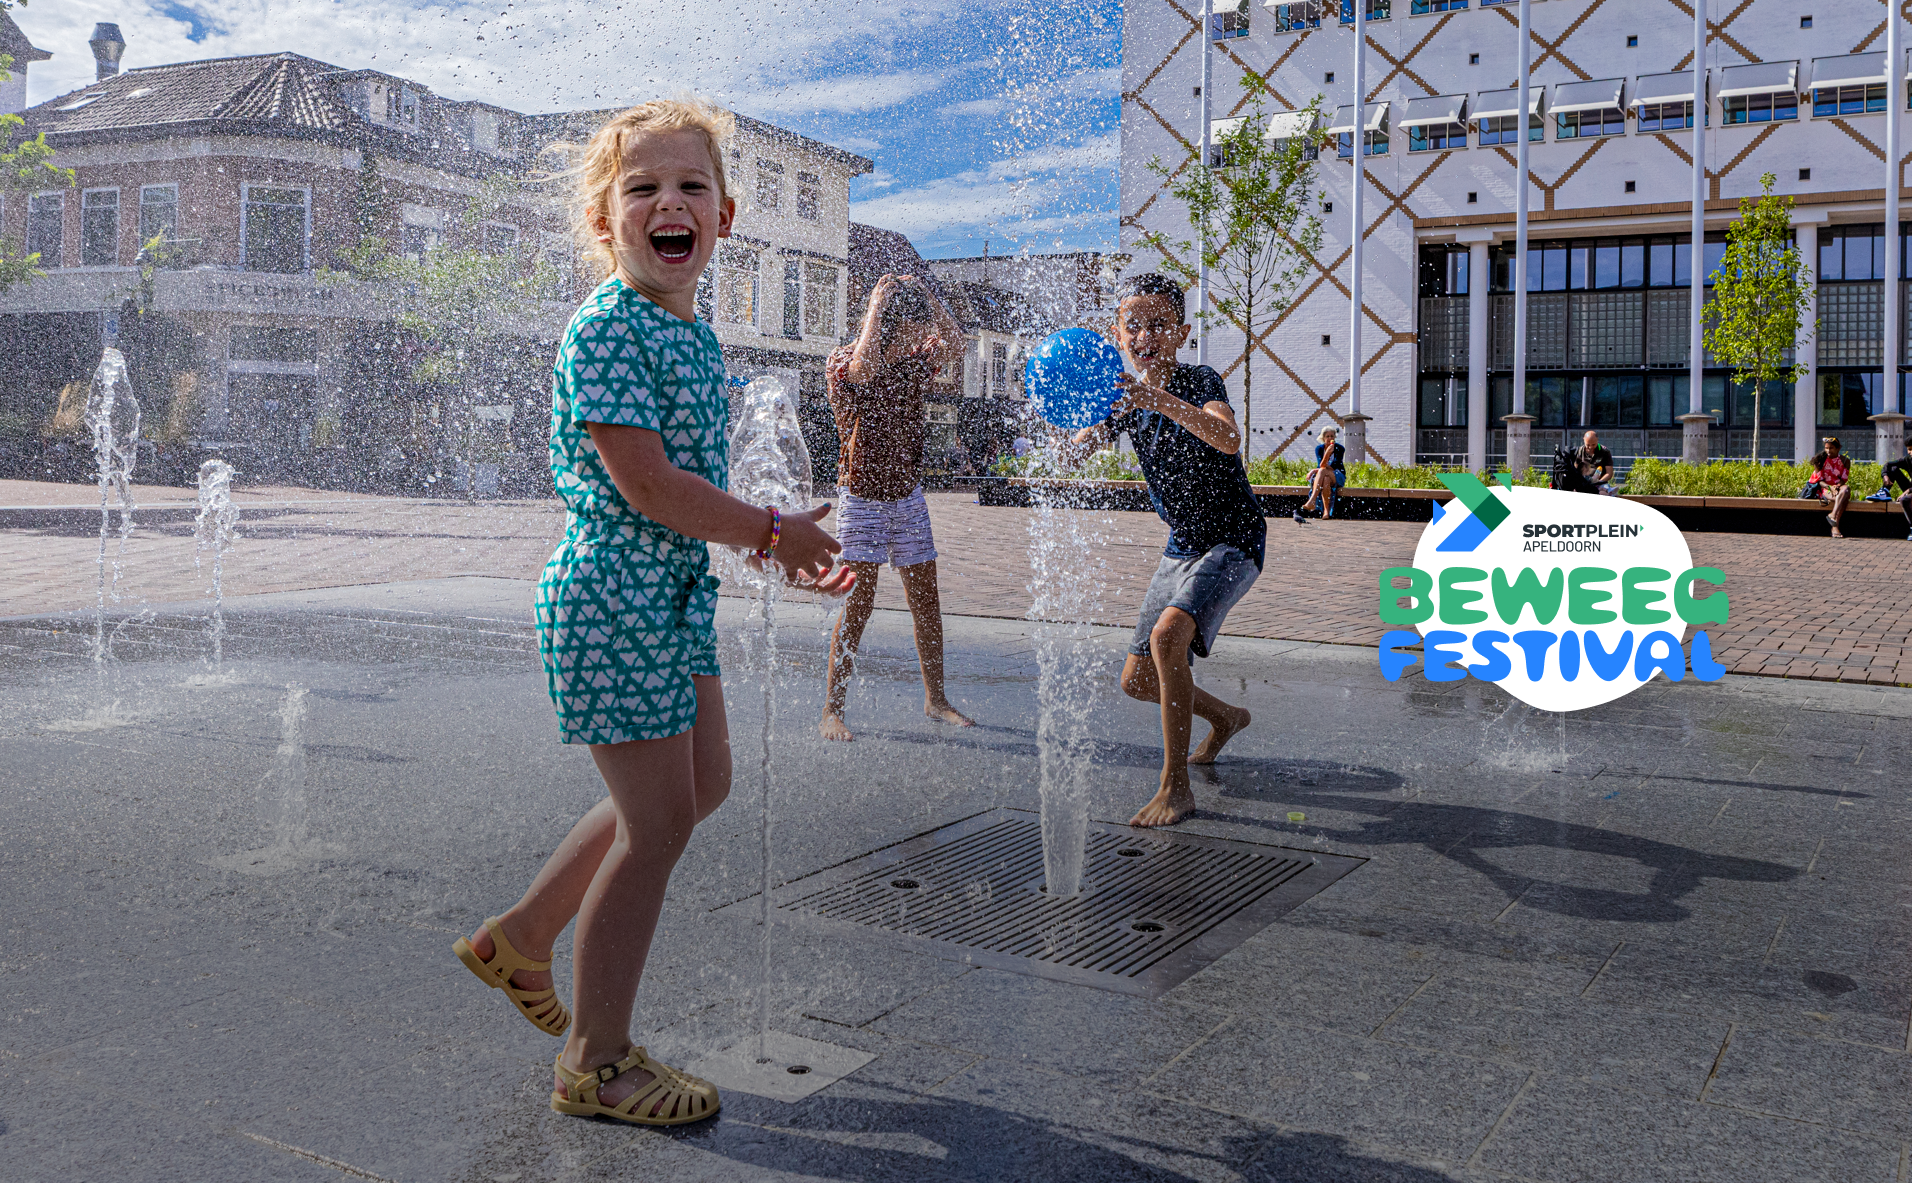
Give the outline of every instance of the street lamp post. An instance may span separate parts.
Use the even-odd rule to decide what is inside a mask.
[[[1529,180],[1531,38],[1530,0],[1520,0],[1518,9],[1519,67],[1516,126],[1516,223],[1513,285],[1514,293],[1514,334],[1511,414],[1506,417],[1506,461],[1509,471],[1517,477],[1530,466],[1533,418],[1525,408],[1528,326],[1527,275]]]
[[[1888,2],[1886,6],[1886,119],[1884,139],[1886,163],[1885,198],[1885,252],[1883,342],[1883,412],[1870,417],[1875,427],[1875,458],[1884,463],[1904,457],[1904,415],[1901,410],[1900,375],[1905,329],[1901,263],[1903,246],[1900,231],[1900,122],[1906,94],[1900,31],[1900,14],[1896,3]]]
[[[1213,21],[1213,0],[1203,0],[1201,5],[1202,47],[1200,82],[1200,168],[1207,169],[1211,162],[1211,110],[1210,93],[1212,69]],[[1197,363],[1203,365],[1208,364],[1209,329],[1206,317],[1208,307],[1209,273],[1207,258],[1208,225],[1205,219],[1199,234],[1199,245],[1196,330],[1197,334]]]
[[[1706,49],[1706,0],[1694,0],[1693,109],[1689,323],[1689,411],[1679,417],[1683,426],[1682,460],[1689,465],[1704,465],[1708,458],[1711,417],[1703,411],[1704,391],[1703,313],[1705,282],[1705,237],[1707,88]]]
[[[1353,77],[1354,94],[1352,144],[1353,174],[1350,206],[1351,246],[1350,269],[1349,413],[1341,418],[1342,442],[1348,461],[1358,463],[1366,459],[1366,428],[1370,418],[1361,412],[1362,343],[1363,299],[1362,295],[1365,169],[1365,139],[1367,132],[1365,77],[1366,15],[1367,0],[1352,0],[1355,38]]]

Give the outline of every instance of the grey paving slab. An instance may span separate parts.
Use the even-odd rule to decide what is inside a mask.
[[[1853,977],[1823,978],[1820,972],[1753,961],[1706,960],[1685,952],[1628,946],[1618,952],[1588,992],[1591,997],[1605,1002],[1725,1018],[1885,1047],[1903,1047],[1912,1013],[1912,995],[1904,981]]]
[[[1698,1099],[1727,1036],[1729,1020],[1612,1007],[1569,996],[1478,981],[1439,980],[1413,996],[1375,1035],[1382,1040],[1489,1059],[1622,1089]]]
[[[1556,1078],[1536,1080],[1483,1147],[1476,1162],[1481,1169],[1527,1179],[1568,1180],[1768,1180],[1791,1179],[1892,1180],[1901,1178],[1901,1142],[1692,1102],[1679,1102]]]
[[[1213,1106],[1263,1121],[1358,1140],[1376,1141],[1441,1162],[1462,1163],[1469,1157],[1529,1075],[1529,1071],[1490,1062],[1287,1025],[1271,1020],[1241,1019],[1167,1066],[1148,1086],[1166,1096]]]
[[[871,1025],[876,1031],[934,1045],[973,1052],[1017,1063],[1041,1064],[1066,1074],[1109,1082],[1133,1081],[1146,1076],[1226,1022],[1228,1014],[1205,1007],[1144,999],[980,968],[885,1015]]]
[[[1912,1115],[1905,1101],[1912,1093],[1912,1057],[1904,1048],[1884,1049],[1816,1038],[1796,1032],[1740,1026],[1723,1054],[1706,1098],[1716,1104],[1789,1117],[1844,1129],[1900,1138],[1912,1137]]]

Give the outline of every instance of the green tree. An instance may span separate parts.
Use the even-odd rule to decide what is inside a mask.
[[[1160,232],[1145,233],[1139,241],[1162,255],[1164,268],[1188,285],[1197,283],[1200,262],[1208,266],[1212,310],[1197,310],[1206,331],[1217,319],[1235,323],[1243,330],[1243,420],[1244,460],[1251,437],[1253,359],[1261,326],[1289,307],[1301,282],[1313,272],[1322,234],[1316,195],[1321,96],[1291,117],[1304,132],[1281,140],[1269,137],[1263,82],[1251,72],[1240,81],[1249,96],[1244,115],[1212,143],[1217,167],[1171,169],[1156,157],[1148,169],[1170,182],[1168,192],[1186,206],[1195,240],[1173,240]]]
[[[0,193],[8,197],[51,188],[70,188],[74,183],[74,170],[56,167],[51,162],[55,151],[45,142],[43,133],[23,140],[24,119],[17,115],[0,113]],[[0,239],[0,293],[17,284],[29,282],[45,274],[36,267],[39,257],[37,252],[29,253],[18,240]],[[12,57],[0,53],[0,82],[9,78]]]
[[[1714,299],[1705,307],[1704,345],[1720,363],[1734,367],[1733,382],[1753,385],[1753,463],[1759,461],[1760,401],[1768,383],[1796,384],[1804,375],[1807,367],[1790,360],[1810,298],[1811,272],[1793,240],[1790,218],[1794,199],[1771,192],[1776,178],[1770,171],[1762,176],[1760,196],[1741,198],[1736,221],[1727,230],[1727,247],[1714,278]]]

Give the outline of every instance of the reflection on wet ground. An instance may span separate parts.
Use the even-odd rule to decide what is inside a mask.
[[[15,1176],[285,1177],[346,1168],[369,1177],[841,1178],[1437,1178],[1560,1175],[1870,1178],[1899,1172],[1912,988],[1904,778],[1912,752],[1912,692],[1761,680],[1659,686],[1561,721],[1476,684],[1385,683],[1369,649],[1225,639],[1198,678],[1254,710],[1257,723],[1197,778],[1196,834],[1364,857],[1366,864],[1157,1001],[1130,998],[795,927],[778,931],[772,1001],[782,1030],[876,1053],[867,1067],[799,1104],[732,1094],[719,1122],[670,1134],[622,1130],[553,1116],[541,1096],[555,1047],[470,980],[446,947],[514,894],[599,788],[585,753],[556,745],[522,582],[468,579],[255,597],[229,604],[223,669],[210,670],[204,619],[168,613],[119,620],[107,669],[88,660],[86,621],[0,621],[0,753],[13,791],[0,825],[0,1015],[0,1149]],[[1035,807],[1034,661],[1019,621],[950,619],[951,694],[981,725],[958,731],[925,720],[906,617],[877,614],[848,705],[855,743],[826,744],[813,729],[826,639],[814,606],[784,615],[778,866],[793,878],[994,806]],[[740,782],[733,801],[700,830],[679,870],[639,1005],[637,1036],[659,1056],[690,1059],[749,1030],[757,982],[755,933],[722,905],[756,890],[755,787]],[[1126,631],[1099,630],[1109,677],[1095,712],[1094,818],[1120,822],[1153,787],[1160,758],[1156,715],[1112,686]],[[754,736],[756,703],[736,649],[741,613],[723,613],[732,728]],[[113,1065],[114,1090],[75,1096],[70,1075],[76,1065]]]

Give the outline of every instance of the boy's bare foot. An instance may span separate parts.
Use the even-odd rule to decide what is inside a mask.
[[[929,718],[961,727],[975,727],[975,721],[962,713],[945,700],[939,703],[932,702],[926,703],[925,712]]]
[[[1195,765],[1205,765],[1214,763],[1226,743],[1250,724],[1252,716],[1245,708],[1231,707],[1220,725],[1211,724],[1211,732],[1205,740],[1189,758],[1189,763]]]
[[[1129,825],[1140,827],[1162,827],[1176,824],[1195,808],[1195,799],[1189,786],[1185,782],[1173,788],[1165,786],[1131,819]]]
[[[833,713],[825,712],[819,727],[820,734],[827,740],[848,741],[853,740],[853,735],[839,715]]]

